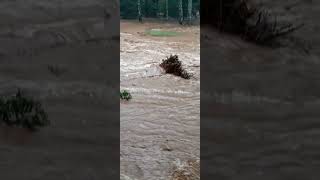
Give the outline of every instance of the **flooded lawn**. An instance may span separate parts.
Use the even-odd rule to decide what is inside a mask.
[[[189,162],[196,162],[192,164],[199,164],[200,148],[200,36],[199,38],[200,29],[197,25],[189,27],[172,24],[154,23],[144,23],[142,24],[131,21],[121,21],[121,36],[120,73],[121,89],[129,91],[132,95],[132,100],[128,101],[122,101],[120,106],[121,114],[121,130],[120,134],[121,142],[121,149],[120,153],[121,165],[121,179],[169,179],[177,175],[173,175],[177,168]],[[163,59],[174,54],[178,55],[185,69],[194,75],[191,79],[187,80],[172,75],[166,74],[159,66]],[[168,32],[168,37],[165,33],[158,36],[152,36],[149,31],[159,31]]]

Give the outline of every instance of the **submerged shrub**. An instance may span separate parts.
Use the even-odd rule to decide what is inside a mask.
[[[132,99],[132,97],[131,93],[125,90],[121,91],[120,92],[120,99],[130,101],[128,100]]]
[[[165,71],[166,73],[173,74],[177,76],[179,76],[185,79],[190,79],[192,76],[192,74],[188,73],[182,66],[182,64],[177,55],[170,55],[168,58],[164,59],[160,65]]]
[[[47,115],[47,114],[42,107],[41,103],[29,97],[26,97],[20,90],[15,94],[17,95],[7,98],[3,98],[5,97],[0,98],[0,118],[1,122],[0,123],[4,123],[4,124],[9,126],[26,128],[31,130],[34,131],[41,127],[49,125],[49,121]]]

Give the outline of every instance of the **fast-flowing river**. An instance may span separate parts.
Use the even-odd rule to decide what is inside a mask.
[[[120,106],[121,112],[121,179],[169,179],[176,170],[191,162],[199,163],[200,149],[200,43],[199,30],[199,26],[181,27],[177,25],[150,23],[139,24],[139,23],[125,21],[121,23],[121,52],[120,69],[121,73],[120,78],[122,90],[127,90],[132,94],[133,99],[127,102],[122,101]],[[193,78],[186,80],[169,74],[165,74],[159,66],[163,59],[172,54],[177,54],[188,72],[193,73]],[[147,30],[160,28],[179,33],[174,37],[154,37],[144,34]]]

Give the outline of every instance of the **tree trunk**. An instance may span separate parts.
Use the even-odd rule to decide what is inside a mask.
[[[169,9],[168,0],[166,0],[166,20],[170,19],[169,18]]]
[[[182,24],[183,22],[183,7],[182,0],[179,0],[178,6],[179,12],[179,23]]]
[[[189,24],[191,24],[192,18],[192,0],[188,0],[188,18]]]
[[[142,18],[141,7],[141,0],[137,0],[138,16],[139,22],[142,22]]]

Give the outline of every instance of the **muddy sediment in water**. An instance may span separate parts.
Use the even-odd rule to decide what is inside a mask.
[[[270,10],[274,14],[278,16],[279,20],[288,20],[298,23],[305,23],[305,26],[284,39],[278,39],[285,45],[275,48],[268,48],[245,42],[239,37],[223,34],[209,27],[201,27],[201,64],[202,82],[212,82],[210,83],[202,83],[201,92],[201,150],[202,167],[208,169],[206,178],[227,179],[257,179],[264,180],[273,179],[277,180],[290,179],[317,179],[319,175],[319,151],[320,129],[319,122],[320,85],[319,81],[320,73],[320,45],[320,37],[316,30],[320,27],[319,19],[320,6],[319,2],[302,0],[290,1],[277,1],[263,0],[259,5]]]
[[[113,116],[119,122],[118,112],[111,107],[118,106],[118,90],[110,86],[106,68],[118,63],[119,56],[111,57],[114,53],[108,53],[108,51],[118,51],[120,45],[115,42],[113,36],[118,34],[118,30],[105,29],[105,24],[118,22],[118,19],[112,16],[107,19],[102,18],[106,7],[111,16],[118,6],[110,2],[95,0],[90,1],[76,0],[72,1],[48,0],[41,1],[35,0],[26,1],[17,0],[15,1],[0,1],[1,14],[0,21],[0,96],[12,95],[19,88],[42,103],[51,123],[48,127],[42,128],[37,132],[31,133],[26,130],[0,126],[0,163],[1,179],[10,180],[33,179],[76,179],[80,180],[95,179],[112,179],[112,177],[119,177],[118,172],[108,168],[109,165],[119,161],[119,153],[112,154],[115,150],[110,147],[110,142],[119,143],[119,138],[108,136],[106,132],[119,133],[118,123],[112,124],[112,119],[107,117]],[[114,73],[119,74],[117,65]],[[117,100],[110,101],[113,97]]]
[[[198,162],[200,155],[200,39],[199,35],[200,29],[196,26],[184,27],[176,24],[156,23],[150,23],[146,22],[142,24],[132,21],[121,21],[121,58],[120,62],[121,66],[120,71],[121,88],[129,91],[132,95],[132,99],[128,102],[121,103],[120,107],[121,111],[121,129],[120,133],[121,143],[121,179],[139,179],[143,180],[160,179],[168,179],[182,177],[182,174],[193,169],[183,165],[189,162]],[[172,54],[177,54],[183,65],[186,70],[194,74],[193,78],[187,80],[171,74],[166,74],[159,65],[165,58]],[[154,37],[144,33],[151,29],[178,32],[179,35],[167,37]],[[199,170],[199,166],[194,166],[195,168]],[[197,170],[195,177],[199,175]]]

